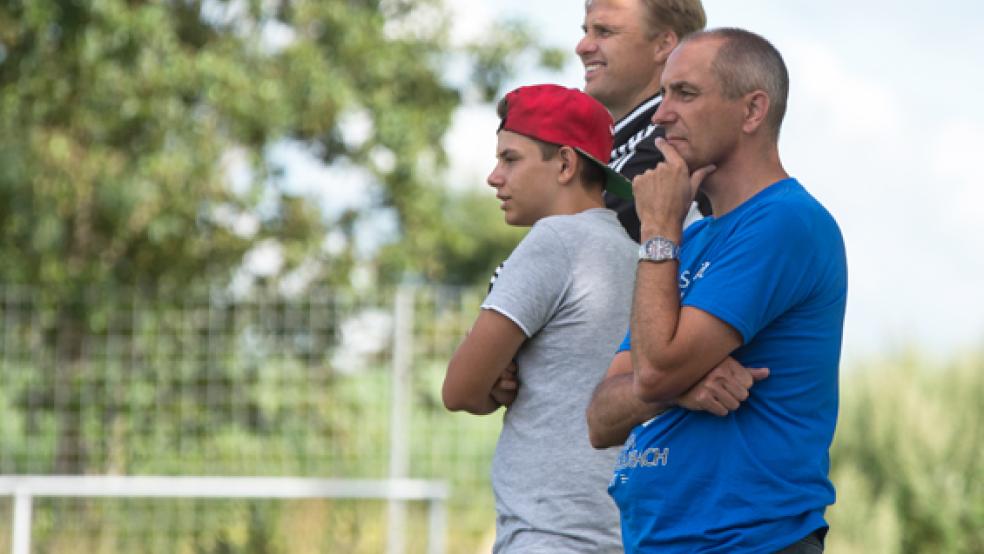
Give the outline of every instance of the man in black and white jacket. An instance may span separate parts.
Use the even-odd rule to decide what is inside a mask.
[[[656,165],[663,158],[654,143],[658,128],[650,121],[660,102],[660,80],[668,55],[684,37],[705,27],[706,17],[700,0],[588,0],[585,4],[584,36],[574,49],[585,67],[585,91],[607,107],[615,120],[615,137],[610,167],[630,180]],[[606,206],[616,212],[621,223],[634,241],[639,242],[639,221],[633,201],[606,192]],[[697,209],[691,209],[687,224],[701,216]]]

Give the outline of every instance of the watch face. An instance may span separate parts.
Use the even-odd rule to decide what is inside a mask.
[[[678,250],[676,244],[669,240],[663,237],[655,237],[646,241],[640,250],[640,258],[651,261],[664,261],[678,258]]]
[[[656,256],[660,258],[668,258],[672,256],[672,245],[665,241],[659,241],[655,244],[655,248],[654,248]]]

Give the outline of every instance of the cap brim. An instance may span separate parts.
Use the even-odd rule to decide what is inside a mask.
[[[607,166],[604,167],[606,175],[606,182],[605,186],[606,190],[623,199],[630,200],[633,198],[632,185],[630,181],[620,174]]]
[[[631,182],[616,171],[612,170],[608,165],[603,163],[583,150],[575,147],[577,151],[603,168],[606,176],[605,189],[619,197],[628,200],[633,199]]]

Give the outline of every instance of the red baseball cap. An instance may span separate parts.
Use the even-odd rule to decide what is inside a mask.
[[[576,89],[549,84],[520,87],[506,94],[507,112],[499,128],[555,145],[570,146],[600,166],[606,173],[605,189],[624,199],[632,199],[631,183],[618,173],[608,167],[614,138],[613,121],[611,115],[603,105],[590,96]]]

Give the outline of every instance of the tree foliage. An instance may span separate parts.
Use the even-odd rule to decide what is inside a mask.
[[[481,97],[491,98],[510,73],[510,59],[537,46],[528,27],[505,24],[494,39],[454,53],[447,38],[448,16],[439,0],[168,1],[164,2],[25,0],[0,7],[0,254],[4,259],[0,280],[45,284],[57,296],[76,294],[87,283],[183,288],[190,282],[225,282],[241,264],[245,251],[273,237],[285,253],[284,273],[311,259],[321,262],[320,278],[344,283],[346,265],[333,266],[319,243],[328,226],[353,234],[352,214],[327,222],[315,204],[277,185],[277,162],[269,157],[270,146],[288,138],[308,147],[329,164],[340,161],[365,169],[371,177],[366,193],[375,199],[370,208],[389,207],[395,212],[404,248],[386,267],[440,277],[460,275],[453,245],[415,240],[420,234],[447,237],[452,223],[443,214],[456,200],[434,182],[446,160],[441,142],[463,93],[442,76],[451,56],[467,56]],[[344,122],[354,114],[366,121],[367,133],[355,140],[345,136]],[[235,224],[256,217],[255,226]],[[322,183],[330,195],[335,183]]]
[[[40,285],[47,342],[57,353],[41,370],[48,389],[34,405],[54,405],[78,384],[84,369],[85,337],[105,330],[106,313],[135,288],[146,288],[171,298],[190,288],[228,285],[250,251],[272,246],[282,259],[269,277],[274,279],[301,272],[306,282],[344,287],[357,258],[354,248],[360,213],[351,211],[331,220],[312,199],[292,193],[271,150],[287,140],[317,154],[326,164],[345,163],[366,173],[369,210],[390,209],[398,223],[397,243],[383,252],[381,268],[394,280],[406,272],[466,281],[485,271],[505,249],[504,235],[468,231],[489,217],[468,217],[465,210],[490,208],[449,193],[435,181],[446,161],[441,141],[470,83],[449,83],[442,72],[455,55],[474,67],[478,89],[487,98],[509,74],[509,60],[525,51],[538,51],[529,29],[508,25],[500,40],[454,52],[448,37],[449,17],[441,0],[14,0],[0,5],[0,260],[0,282]],[[86,465],[79,421],[62,421],[58,460],[76,460],[55,470],[76,473]],[[324,236],[329,230],[344,238],[342,249],[325,247]],[[360,136],[345,132],[353,118],[365,122]],[[321,183],[330,196],[341,184]]]

